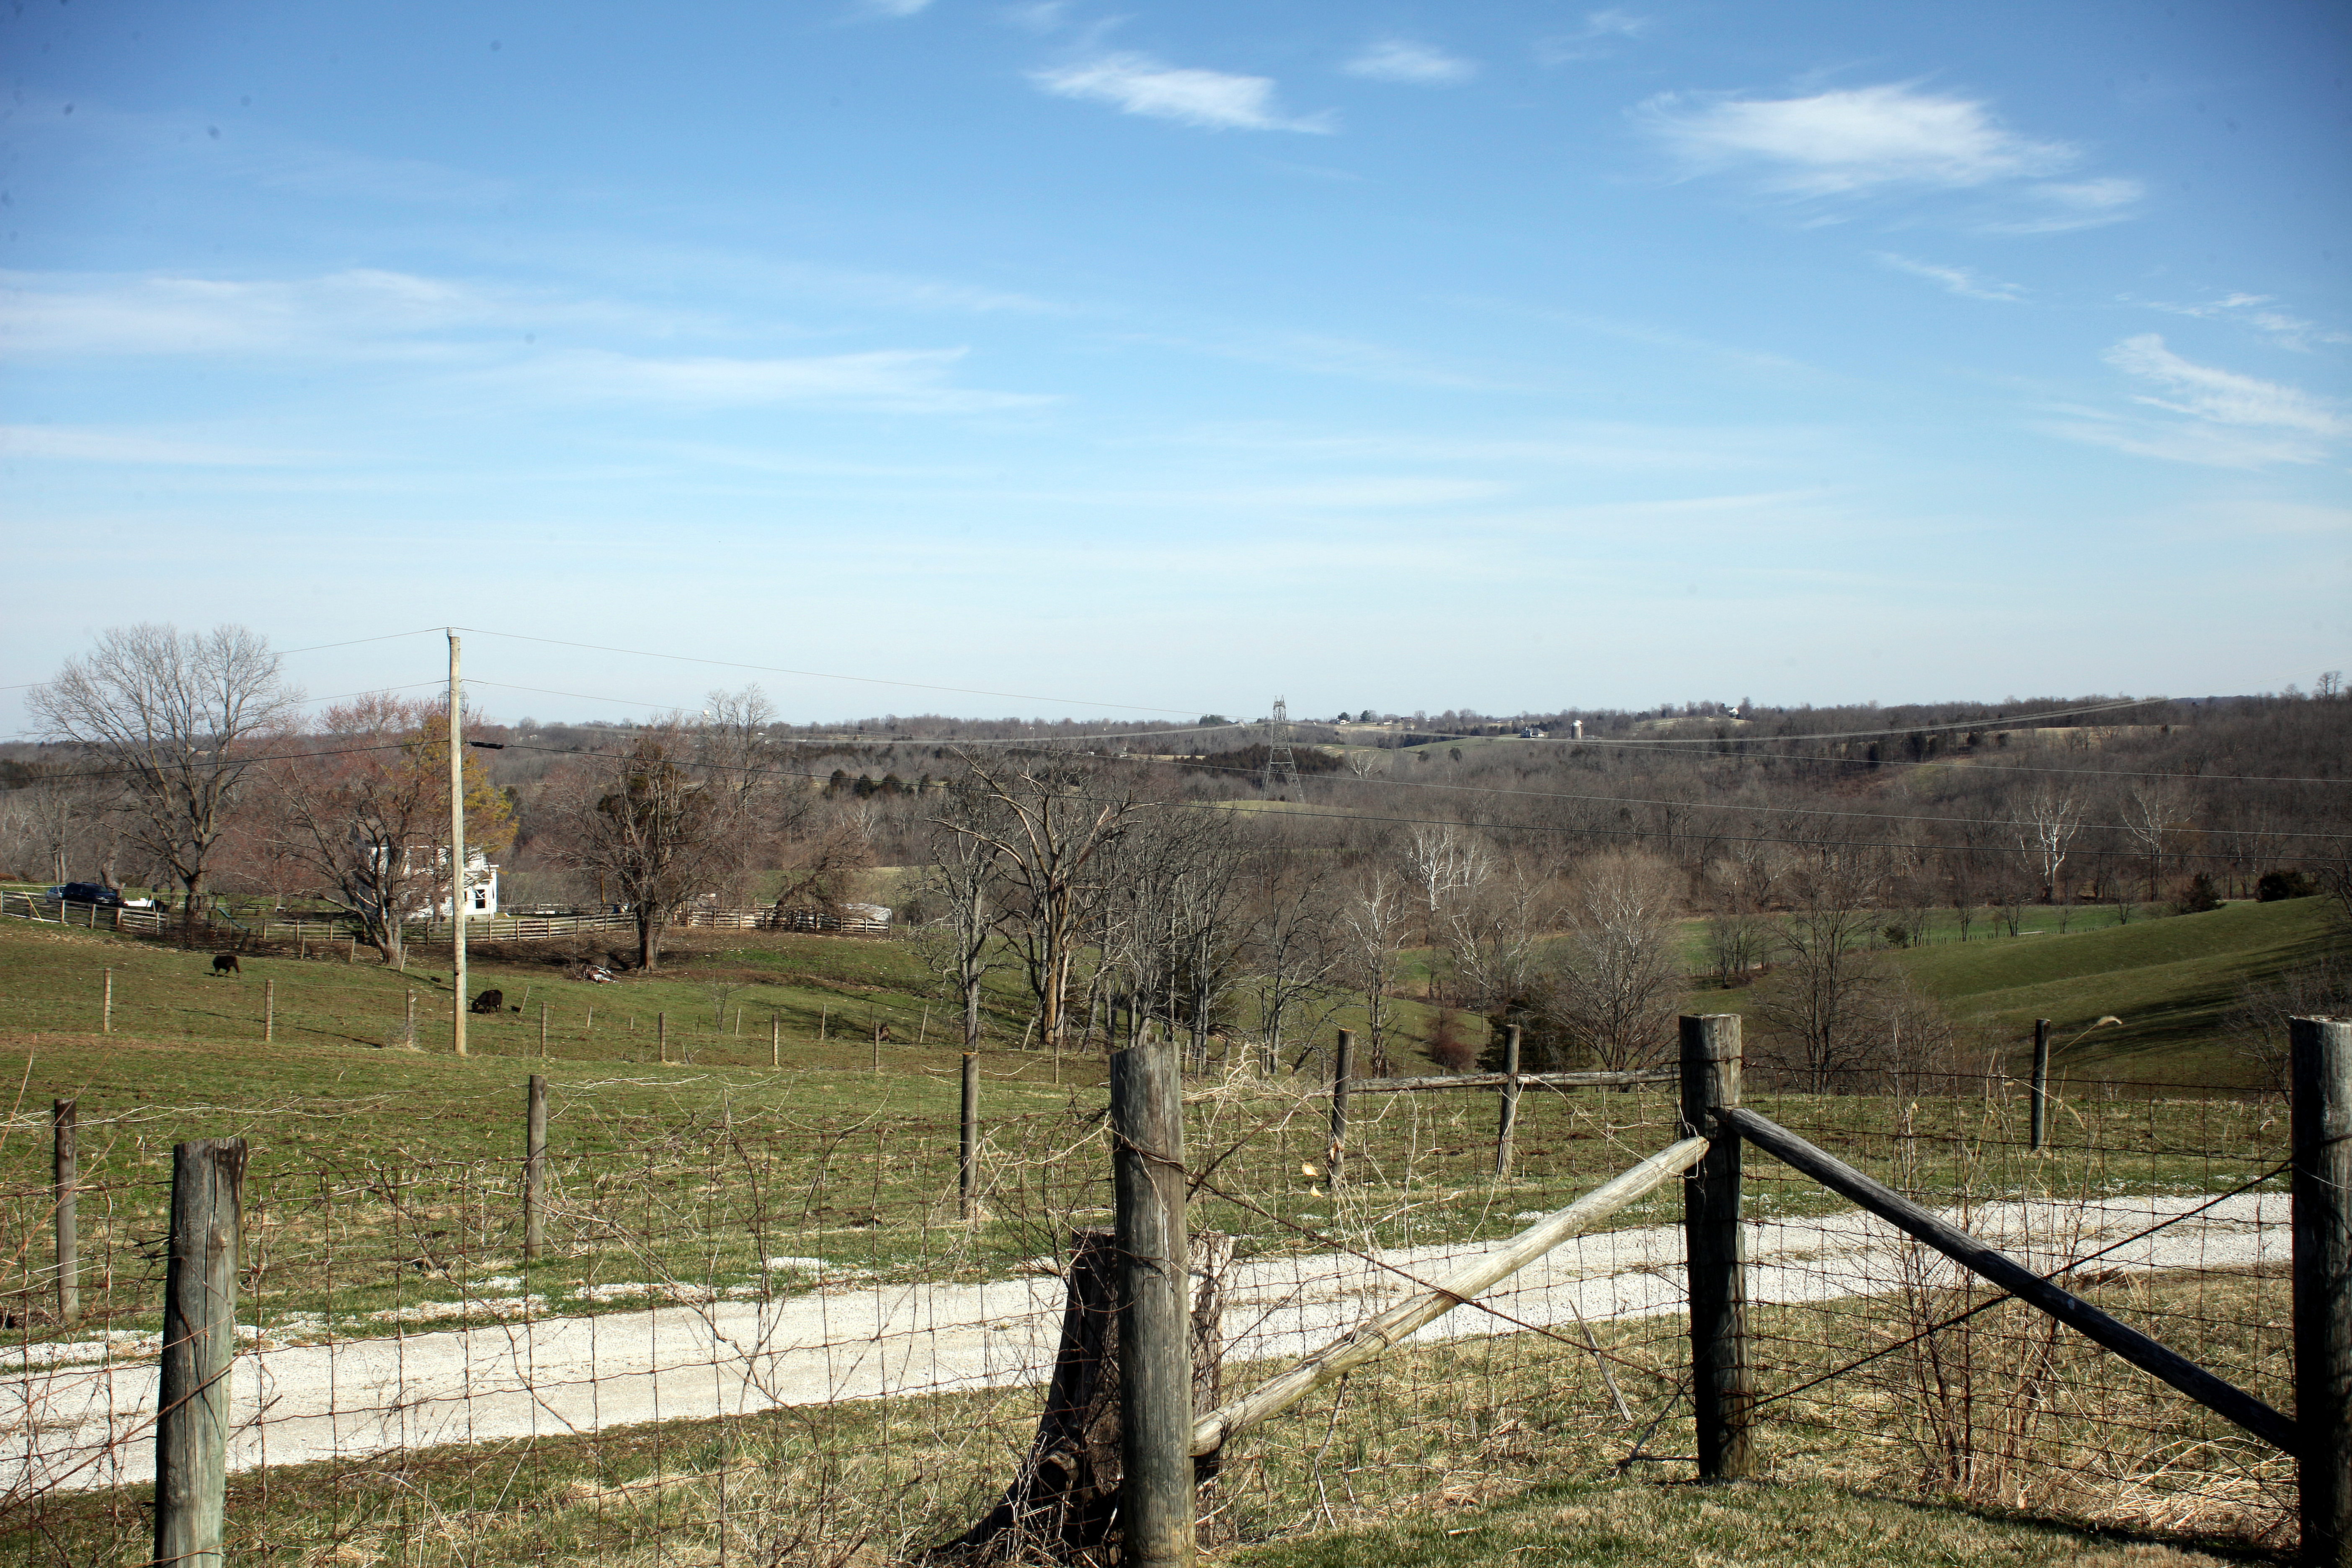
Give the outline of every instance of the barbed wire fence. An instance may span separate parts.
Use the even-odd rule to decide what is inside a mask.
[[[588,1107],[560,1107],[536,1187],[539,1245],[531,1256],[520,1091],[506,1156],[344,1159],[256,1142],[245,1177],[226,1462],[226,1542],[242,1561],[491,1563],[592,1552],[615,1562],[896,1562],[956,1540],[995,1505],[1031,1452],[1068,1300],[1074,1236],[1111,1223],[1110,1131],[1091,1103],[986,1121],[968,1218],[951,1119],[756,1117],[583,1137]],[[1759,1469],[2063,1517],[2283,1544],[2295,1534],[2294,1462],[1752,1150],[1745,1164],[1746,1335]],[[1682,1184],[1670,1180],[1226,1444],[1199,1502],[1203,1540],[1237,1543],[1486,1502],[1559,1475],[1690,1475],[1698,1450]],[[2028,1146],[2024,1087],[1995,1077],[1918,1076],[1895,1094],[1811,1094],[1751,1075],[1747,1103],[2280,1408],[2294,1407],[2286,1115],[2281,1104],[2177,1085],[2113,1098],[2097,1084],[2062,1086],[2045,1148]],[[1547,1216],[1685,1139],[1675,1084],[1526,1085],[1503,1176],[1489,1092],[1355,1094],[1337,1152],[1328,1093],[1241,1073],[1192,1080],[1185,1112],[1192,1229],[1225,1238],[1218,1338],[1225,1400],[1435,1290]],[[70,1274],[59,1274],[57,1175],[27,1156],[52,1119],[19,1114],[0,1143],[0,1305],[10,1342],[0,1370],[0,1539],[58,1563],[147,1563],[171,1191],[161,1123],[79,1116]]]

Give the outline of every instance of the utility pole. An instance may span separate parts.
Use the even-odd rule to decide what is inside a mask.
[[[1278,696],[1274,701],[1268,733],[1268,752],[1262,776],[1262,789],[1270,795],[1280,785],[1296,791],[1299,781],[1291,745],[1291,728],[1287,718],[1286,699]]]
[[[453,629],[447,633],[449,654],[447,715],[451,801],[450,852],[453,949],[453,1038],[456,1056],[467,1056],[467,970],[463,784],[462,690],[460,674],[460,639]]]

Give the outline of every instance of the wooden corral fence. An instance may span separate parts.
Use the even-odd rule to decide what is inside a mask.
[[[163,931],[173,917],[162,910],[121,908],[53,900],[42,894],[12,890],[0,890],[0,916],[98,930],[129,931],[152,933]]]
[[[673,916],[673,925],[699,929],[792,931],[871,936],[889,936],[894,929],[890,921],[808,910],[780,911],[771,907],[738,909],[688,906]],[[58,902],[38,892],[0,890],[0,916],[103,930],[161,935],[177,926],[177,911]],[[604,911],[586,913],[473,916],[466,922],[468,940],[479,942],[539,941],[635,929],[634,915]],[[355,935],[355,923],[347,917],[331,914],[236,916],[209,904],[197,910],[199,927],[229,930],[256,940],[289,942],[343,942]],[[411,943],[446,937],[446,921],[411,921],[404,930]]]

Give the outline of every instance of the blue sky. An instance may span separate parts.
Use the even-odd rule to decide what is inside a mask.
[[[0,250],[0,525],[7,546],[0,685],[38,679],[109,624],[245,622],[290,648],[442,624],[1025,696],[1021,701],[779,676],[761,679],[793,719],[898,711],[1083,713],[1443,709],[2264,690],[2352,663],[2348,13],[2339,5],[1122,5],[831,0],[762,5],[31,4],[0,19],[7,86]],[[478,636],[467,654],[494,716],[621,716],[750,675]],[[432,679],[440,647],[422,637],[296,656],[292,670],[318,696]]]

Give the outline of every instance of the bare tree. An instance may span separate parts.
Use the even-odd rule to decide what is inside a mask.
[[[444,704],[377,693],[328,710],[308,753],[274,758],[263,764],[264,805],[240,836],[258,838],[308,871],[318,893],[355,917],[362,935],[391,966],[405,964],[404,923],[429,909],[449,888],[448,721]],[[514,838],[510,805],[470,752],[463,761],[467,849],[495,857]]]
[[[2043,900],[2056,902],[2061,891],[2060,879],[2071,846],[2083,826],[2081,807],[2074,797],[2045,784],[2036,789],[2022,805],[2013,819],[2016,840],[2024,861],[2035,871]]]
[[[554,791],[559,858],[568,866],[595,875],[619,891],[636,919],[639,964],[649,970],[658,967],[661,936],[677,907],[700,890],[711,877],[725,874],[731,851],[721,832],[729,815],[723,802],[691,776],[687,766],[694,738],[674,716],[641,730],[623,753],[586,761]]]
[[[1836,851],[1823,851],[1818,865],[1791,879],[1796,906],[1780,926],[1778,971],[1755,1006],[1787,1064],[1811,1092],[1828,1093],[1878,1059],[1877,1040],[1870,1026],[1871,1005],[1885,978],[1874,947],[1879,876],[1872,862]]]
[[[1245,870],[1253,914],[1249,948],[1260,1001],[1260,1070],[1272,1074],[1287,1034],[1293,1033],[1303,1012],[1311,1016],[1319,1002],[1336,1005],[1330,983],[1344,956],[1336,928],[1337,913],[1334,884],[1320,858],[1298,854],[1283,843],[1268,842],[1258,845]]]
[[[1006,882],[1015,895],[1010,914],[1035,1003],[1041,1046],[1057,1051],[1066,1044],[1071,991],[1086,924],[1087,904],[1097,885],[1094,861],[1129,829],[1145,806],[1129,794],[1094,793],[1099,779],[1067,763],[965,758],[974,786],[994,796],[1001,812],[956,828],[981,839],[996,853]]]
[[[916,945],[930,968],[954,985],[963,1016],[964,1048],[979,1048],[983,984],[1001,951],[999,928],[1003,918],[1002,877],[992,835],[985,831],[1002,805],[997,796],[968,778],[951,785],[933,823],[932,858],[922,881],[921,891],[945,907],[946,918],[922,929]]]
[[[728,865],[714,876],[725,881],[725,894],[739,905],[749,901],[753,872],[765,862],[780,839],[795,835],[815,798],[784,773],[786,743],[774,733],[775,710],[756,682],[737,692],[710,691],[694,737],[695,771],[720,826]]]
[[[284,684],[279,661],[262,637],[241,626],[222,626],[207,633],[183,633],[169,625],[146,623],[101,632],[91,653],[68,661],[55,679],[30,691],[26,705],[51,738],[87,746],[121,774],[131,805],[131,834],[184,889],[183,926],[192,922],[207,866],[255,754],[254,742],[282,730],[299,708],[299,694]]]
[[[1492,848],[1476,831],[1457,824],[1423,824],[1413,826],[1405,849],[1405,860],[1433,925],[1446,896],[1477,887],[1492,870]]]
[[[1545,1010],[1607,1070],[1633,1070],[1649,1065],[1663,1054],[1672,1036],[1672,1018],[1685,987],[1678,937],[1679,874],[1663,860],[1638,850],[1610,850],[1580,866],[1567,905],[1568,939]]]
[[[1448,896],[1438,908],[1438,931],[1455,976],[1458,1001],[1475,1011],[1488,1011],[1525,994],[1537,962],[1539,941],[1553,913],[1548,878],[1523,858],[1513,856],[1470,888]]]
[[[94,861],[100,868],[100,880],[110,887],[118,885],[115,871],[119,837],[110,824],[124,798],[112,777],[91,777],[87,767],[51,758],[19,765],[22,783],[0,795],[0,863],[12,870],[24,867],[58,884],[74,879],[73,867]]]
[[[2163,855],[2168,835],[2184,823],[2187,815],[2182,787],[2171,780],[2152,780],[2134,784],[2120,803],[2120,820],[2136,847],[2147,857],[2147,898],[2151,904],[2158,899]]]
[[[1366,1014],[1367,1068],[1374,1075],[1386,1076],[1390,1069],[1389,1042],[1394,1027],[1392,994],[1397,979],[1398,958],[1406,940],[1411,893],[1390,871],[1375,867],[1365,872],[1342,906],[1338,921],[1346,954],[1340,965],[1350,987],[1362,997]]]
[[[1190,1058],[1195,1068],[1205,1067],[1208,1042],[1227,997],[1243,979],[1242,950],[1248,932],[1238,891],[1244,852],[1234,817],[1223,812],[1151,813],[1137,820],[1099,859],[1105,977],[1130,1005],[1130,1017],[1156,1016],[1188,1037]]]

